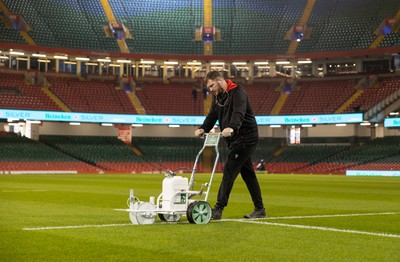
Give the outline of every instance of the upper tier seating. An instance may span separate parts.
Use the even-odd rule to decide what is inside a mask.
[[[61,47],[78,49],[97,50],[109,50],[118,51],[118,46],[114,40],[114,45],[105,45],[105,37],[103,29],[103,24],[107,24],[107,20],[104,12],[99,9],[88,11],[84,3],[88,1],[68,0],[63,1],[51,0],[36,1],[22,0],[17,1],[9,0],[2,0],[12,13],[16,13],[22,15],[27,23],[33,28],[29,33],[37,44],[43,46]],[[100,15],[103,19],[97,19]],[[94,3],[95,1],[89,1]]]
[[[398,2],[394,0],[387,1],[384,5],[377,1],[368,1],[358,0],[354,1],[340,0],[332,1],[316,1],[307,24],[308,27],[312,28],[312,37],[301,41],[297,50],[298,53],[321,52],[343,50],[365,49],[369,47],[375,39],[374,31],[384,19],[395,16],[399,6]],[[391,46],[387,43],[393,43],[397,41],[389,40],[384,46]],[[386,36],[384,41],[386,42]]]
[[[289,29],[300,21],[308,0],[272,0],[268,1],[256,0],[249,1],[245,0],[230,1],[224,0],[216,0],[212,2],[213,8],[212,24],[221,29],[222,41],[214,43],[214,55],[253,54],[285,54],[291,42],[284,39]],[[166,0],[147,1],[137,0],[108,0],[118,22],[123,22],[131,31],[134,38],[125,40],[131,52],[140,53],[187,54],[204,55],[203,43],[194,41],[194,29],[203,25],[203,1],[199,0],[186,1]],[[2,0],[12,13],[21,14],[33,30],[28,33],[38,45],[100,51],[120,51],[115,39],[105,37],[102,25],[107,25],[108,21],[100,1],[74,0],[43,0],[39,1],[21,0]],[[306,25],[312,31],[311,38],[300,41],[296,53],[304,53],[367,49],[375,39],[374,31],[384,19],[395,16],[399,6],[397,0],[386,0],[384,5],[381,0],[363,1],[332,0],[328,1],[316,1]],[[0,41],[20,43],[24,41],[18,33],[0,25]],[[378,47],[387,47],[399,45],[399,32],[392,32],[384,38]]]

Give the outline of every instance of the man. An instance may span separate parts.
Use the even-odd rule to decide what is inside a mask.
[[[215,100],[207,116],[200,128],[195,131],[195,136],[200,136],[210,131],[218,120],[220,128],[229,148],[229,153],[224,166],[223,175],[217,198],[217,202],[212,211],[212,219],[217,220],[222,218],[223,209],[227,206],[229,197],[235,180],[240,172],[248,189],[255,207],[254,211],[250,214],[243,216],[246,218],[263,218],[267,216],[263,204],[260,187],[252,163],[251,156],[255,151],[258,140],[258,127],[246,94],[242,86],[224,78],[218,71],[211,71],[206,75],[205,82],[210,92],[214,94]]]
[[[257,166],[256,165],[257,170],[261,171],[265,171],[265,162],[262,158]]]

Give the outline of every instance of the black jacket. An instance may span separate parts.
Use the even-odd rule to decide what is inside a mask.
[[[257,144],[258,140],[258,129],[254,114],[251,108],[247,94],[241,85],[240,85],[223,94],[218,97],[218,102],[215,97],[212,106],[203,124],[200,128],[204,129],[207,134],[214,126],[218,120],[221,131],[228,127],[232,128],[234,131],[232,136],[225,138],[230,149],[237,145],[250,145]]]

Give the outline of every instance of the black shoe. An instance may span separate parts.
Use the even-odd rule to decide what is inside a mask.
[[[222,216],[222,212],[223,210],[217,206],[214,206],[214,208],[212,208],[212,215],[211,219],[214,220],[221,220]]]
[[[256,209],[250,214],[245,215],[244,218],[252,219],[253,218],[266,218],[267,216],[267,215],[264,208],[260,208],[262,209]]]

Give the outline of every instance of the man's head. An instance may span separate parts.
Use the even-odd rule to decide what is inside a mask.
[[[205,82],[207,87],[214,95],[218,95],[223,93],[225,92],[227,88],[227,84],[224,78],[220,72],[216,71],[211,71],[206,75]]]

